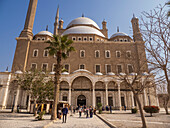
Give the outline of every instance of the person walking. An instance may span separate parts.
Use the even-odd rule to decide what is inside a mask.
[[[90,113],[90,118],[94,117],[93,116],[93,108],[91,106],[89,111]]]
[[[79,108],[79,119],[81,117],[82,109],[81,105]]]
[[[63,117],[63,122],[61,123],[66,123],[67,116],[68,110],[67,106],[65,105],[66,106],[62,109]],[[65,119],[65,120],[64,121],[64,119]]]
[[[110,113],[112,113],[112,108],[110,104]]]
[[[86,111],[86,118],[88,118],[89,108],[87,106]]]

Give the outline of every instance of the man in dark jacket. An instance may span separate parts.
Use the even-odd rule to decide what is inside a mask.
[[[65,104],[65,106],[62,110],[63,116],[63,122],[61,123],[66,123],[67,116],[68,110],[66,106]],[[64,120],[65,117],[65,122]]]

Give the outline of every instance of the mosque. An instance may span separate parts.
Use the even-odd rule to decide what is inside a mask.
[[[29,111],[32,105],[30,96],[13,83],[16,73],[20,74],[20,73],[34,69],[42,70],[44,72],[48,72],[50,76],[54,76],[54,69],[56,62],[55,56],[49,56],[48,51],[44,49],[48,46],[44,42],[53,38],[53,35],[67,35],[69,39],[74,41],[73,45],[77,51],[69,54],[68,59],[62,61],[62,65],[68,70],[62,73],[60,87],[60,101],[66,101],[71,105],[75,106],[80,105],[92,106],[96,107],[97,103],[102,103],[103,106],[110,105],[116,110],[121,110],[122,106],[126,106],[128,110],[136,106],[135,99],[131,90],[125,87],[124,82],[117,80],[117,74],[124,74],[141,73],[146,74],[148,71],[148,66],[146,62],[145,43],[142,38],[139,27],[139,20],[137,17],[133,16],[131,20],[133,31],[133,39],[128,34],[118,31],[108,38],[108,33],[107,22],[104,20],[101,28],[90,18],[82,16],[72,20],[67,26],[66,28],[63,28],[64,21],[59,18],[59,7],[57,11],[54,24],[54,32],[52,33],[47,30],[46,31],[42,31],[34,35],[32,32],[38,0],[30,0],[24,28],[20,35],[16,38],[17,44],[15,53],[11,72],[0,72],[0,109],[9,108],[19,105]],[[149,94],[145,91],[140,95],[140,99],[143,105],[148,105],[148,94],[149,96],[152,105],[158,105],[156,91],[154,91],[154,95]],[[51,101],[44,105],[47,113],[51,105]]]

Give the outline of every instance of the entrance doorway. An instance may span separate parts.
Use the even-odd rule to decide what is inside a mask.
[[[77,99],[77,106],[81,105],[80,106],[86,105],[86,97],[83,95],[79,95]]]

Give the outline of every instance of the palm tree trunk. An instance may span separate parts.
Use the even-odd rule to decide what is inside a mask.
[[[138,95],[134,93],[135,99],[136,97],[137,104],[138,104],[141,117],[142,123],[143,127],[142,125],[143,128],[147,128],[145,117],[142,107],[142,106],[139,99]]]
[[[60,85],[59,87],[60,81],[59,82],[61,75],[61,66],[62,68],[61,63],[61,52],[58,52],[57,55],[57,63],[55,77],[55,81],[54,82],[55,86],[54,95],[54,99],[52,111],[51,120],[56,120],[57,114],[57,106],[59,99],[59,91]]]

